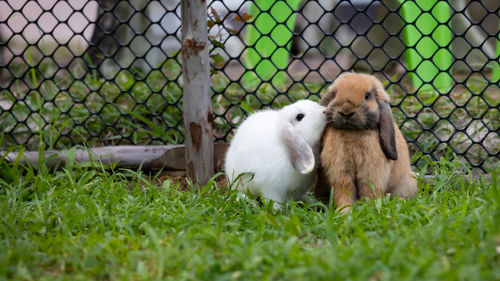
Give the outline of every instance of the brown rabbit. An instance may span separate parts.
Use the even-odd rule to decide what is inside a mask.
[[[350,206],[354,204],[358,198],[365,197],[378,198],[387,193],[404,198],[411,198],[417,191],[417,183],[410,165],[408,148],[404,138],[393,119],[388,96],[381,84],[375,77],[366,74],[346,73],[339,76],[329,88],[326,95],[322,97],[320,104],[327,107],[327,126],[324,133],[320,158],[321,162],[318,180],[315,190],[316,196],[325,197],[333,187],[333,199],[338,209],[342,211],[350,210]]]

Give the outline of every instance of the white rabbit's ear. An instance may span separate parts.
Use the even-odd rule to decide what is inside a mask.
[[[307,174],[311,172],[314,168],[315,164],[314,154],[312,149],[306,142],[297,132],[293,126],[289,125],[284,128],[282,132],[282,136],[286,149],[288,157],[292,165],[299,173],[303,174]]]

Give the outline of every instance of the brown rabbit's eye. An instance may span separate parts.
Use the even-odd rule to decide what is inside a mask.
[[[365,96],[365,100],[368,100],[371,96],[371,94],[370,93],[366,93]]]
[[[297,121],[301,121],[304,117],[304,114],[301,114],[301,113],[297,115],[296,118]]]

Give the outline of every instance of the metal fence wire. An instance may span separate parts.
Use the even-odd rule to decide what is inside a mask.
[[[382,80],[391,98],[395,119],[409,143],[410,150],[437,159],[453,153],[484,171],[498,164],[500,141],[499,0],[468,1],[404,0],[371,1],[367,0],[287,0],[224,1],[208,1],[207,22],[209,27],[212,93],[216,141],[229,141],[233,131],[249,113],[261,108],[277,108],[300,99],[317,100],[339,73],[349,71],[372,73]],[[17,145],[36,150],[42,143],[49,148],[61,149],[76,145],[99,146],[123,144],[162,144],[183,142],[182,114],[181,25],[179,0],[157,1],[138,0],[122,1],[55,1],[6,0],[0,2],[0,128],[3,150]],[[423,160],[414,160],[417,166],[424,166]]]

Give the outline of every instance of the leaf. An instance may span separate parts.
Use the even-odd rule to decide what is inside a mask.
[[[215,24],[216,23],[212,20],[210,18],[207,22],[207,26],[210,28],[214,26]]]
[[[253,16],[249,14],[243,12],[239,14],[237,14],[235,15],[234,20],[240,22],[246,22],[250,20]]]
[[[240,105],[246,112],[250,114],[254,113],[254,109],[251,107],[247,101],[242,101],[240,104]]]
[[[212,6],[211,8],[211,13],[215,19],[215,23],[221,23],[221,18],[217,12]]]
[[[219,54],[218,53],[214,54],[210,55],[210,56],[212,59],[214,63],[213,64],[218,67],[219,67],[223,66],[224,62],[224,58]]]
[[[214,46],[215,47],[220,47],[218,48],[224,49],[225,47],[225,45],[217,40],[216,39],[212,39],[211,42]]]

